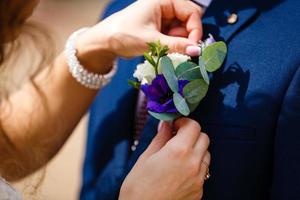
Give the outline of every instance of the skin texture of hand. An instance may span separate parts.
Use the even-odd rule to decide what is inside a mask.
[[[165,122],[161,126],[160,130],[146,151],[142,154],[130,173],[126,178],[122,186],[119,199],[122,200],[154,200],[198,200],[202,198],[204,180],[207,172],[207,167],[210,163],[210,155],[207,149],[209,145],[209,137],[204,133],[202,133],[199,125],[196,121],[186,118],[180,118],[174,124],[174,128],[176,132],[175,136],[172,135],[172,130],[169,124]]]
[[[190,1],[178,0],[139,0],[134,3],[123,10],[109,17],[92,28],[81,37],[78,41],[78,54],[83,64],[85,64],[95,70],[97,70],[97,59],[101,59],[112,60],[115,56],[126,57],[132,57],[142,55],[147,49],[147,43],[159,40],[170,47],[170,52],[174,52],[185,53],[188,46],[195,46],[202,37],[202,26],[201,22],[202,8]],[[109,69],[103,70],[108,71]]]

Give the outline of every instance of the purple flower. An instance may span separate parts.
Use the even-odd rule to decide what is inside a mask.
[[[209,36],[205,41],[204,44],[205,42],[205,47],[206,47],[216,42],[214,38],[210,33]]]
[[[166,80],[163,75],[157,75],[155,79],[152,81],[151,85],[145,84],[141,86],[141,89],[144,93],[147,99],[147,109],[154,112],[161,113],[174,113],[178,112],[173,101],[173,93],[171,89],[169,87]],[[179,86],[179,91],[178,91],[182,96],[183,92],[183,89],[186,84],[190,82],[186,80],[179,80],[178,82]]]

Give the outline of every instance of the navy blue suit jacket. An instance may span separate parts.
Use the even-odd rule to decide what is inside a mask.
[[[214,0],[203,17],[204,35],[211,33],[219,40],[224,40],[228,45],[228,56],[222,68],[213,74],[209,91],[207,96],[201,103],[198,109],[193,113],[192,118],[196,119],[211,139],[210,151],[212,155],[211,170],[212,178],[205,183],[204,200],[300,200],[300,44],[300,0]],[[110,85],[101,91],[91,109],[86,157],[84,165],[83,182],[81,194],[81,199],[86,200],[101,199],[105,200],[116,199],[123,179],[134,164],[139,155],[146,149],[151,140],[155,136],[158,121],[150,117],[143,131],[140,144],[135,152],[131,154],[130,149],[133,132],[134,112],[138,92],[127,85],[127,80],[132,78],[133,71],[138,63],[143,62],[142,58],[136,58],[131,60],[119,60],[119,70]],[[106,10],[105,17],[129,5],[134,0],[114,0]],[[234,11],[239,18],[237,23],[231,25],[227,23],[227,16]]]

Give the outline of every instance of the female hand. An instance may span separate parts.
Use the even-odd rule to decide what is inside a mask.
[[[154,199],[159,200],[164,200],[168,199],[177,200],[199,200],[202,196],[203,190],[203,186],[207,172],[207,168],[210,163],[210,155],[207,149],[209,145],[209,139],[207,135],[201,132],[201,128],[197,122],[187,118],[182,118],[177,120],[174,124],[176,135],[172,138],[172,130],[168,124],[169,123],[163,123],[160,130],[146,151],[142,154],[130,173],[126,178],[122,186],[119,199],[133,200],[137,199],[150,200]]]
[[[147,43],[160,40],[162,44],[168,45],[171,52],[176,52],[185,53],[187,46],[196,45],[202,36],[202,25],[200,19],[202,15],[202,9],[191,1],[179,0],[139,0],[123,10],[109,17],[92,28],[84,34],[78,40],[78,55],[83,63],[97,70],[99,60],[108,59],[111,61],[115,56],[128,57],[132,57],[140,55],[147,50]]]

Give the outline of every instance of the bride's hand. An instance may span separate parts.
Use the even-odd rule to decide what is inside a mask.
[[[148,148],[141,156],[125,180],[122,186],[119,199],[123,200],[150,200],[154,199],[159,200],[165,200],[169,199],[176,200],[199,200],[202,196],[203,190],[203,186],[207,172],[207,168],[210,163],[210,155],[207,150],[209,143],[209,139],[207,135],[201,132],[201,129],[198,123],[188,118],[181,118],[174,123],[174,128],[177,133],[173,138],[171,128],[167,123],[163,123],[162,128],[152,142]]]
[[[159,40],[170,47],[170,51],[184,53],[187,46],[196,45],[202,36],[202,25],[200,19],[202,15],[202,9],[191,1],[181,0],[139,0],[123,10],[109,17],[93,27],[79,38],[77,43],[78,45],[79,56],[84,63],[91,65],[96,69],[99,64],[99,59],[107,59],[111,61],[115,56],[128,57],[132,57],[140,55],[147,50],[147,42],[151,42]]]

